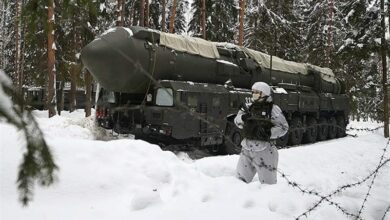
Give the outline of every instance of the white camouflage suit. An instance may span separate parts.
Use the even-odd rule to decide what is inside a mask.
[[[274,125],[271,129],[271,141],[250,140],[245,138],[241,141],[242,148],[239,160],[237,166],[237,177],[242,180],[248,183],[251,182],[257,171],[260,183],[271,184],[276,184],[277,180],[277,173],[276,171],[278,163],[278,152],[275,143],[276,139],[283,136],[287,133],[289,127],[280,107],[274,104],[271,111],[271,121]],[[244,123],[241,116],[245,114],[244,109],[240,109],[234,120],[235,124],[241,129],[243,129]],[[246,103],[248,110],[252,103],[252,102]],[[267,101],[271,101],[272,97],[268,97]],[[264,163],[268,167],[264,168]]]

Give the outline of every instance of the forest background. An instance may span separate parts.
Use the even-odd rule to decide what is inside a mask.
[[[59,110],[63,109],[63,101],[54,99],[56,91],[63,91],[64,86],[70,84],[71,92],[70,110],[75,110],[75,88],[87,86],[87,94],[90,94],[92,79],[89,73],[83,71],[79,58],[80,50],[97,36],[113,26],[144,26],[162,31],[200,37],[212,41],[227,42],[241,45],[292,61],[308,63],[331,68],[336,76],[344,80],[350,100],[352,119],[366,119],[382,120],[384,116],[384,94],[388,76],[383,74],[387,69],[383,67],[382,60],[387,60],[388,52],[386,48],[390,27],[383,24],[388,24],[390,11],[389,2],[380,0],[217,0],[86,0],[0,0],[0,66],[11,78],[20,92],[23,87],[42,87],[55,88],[56,84],[61,87],[48,92],[47,99],[49,109],[58,103]]]

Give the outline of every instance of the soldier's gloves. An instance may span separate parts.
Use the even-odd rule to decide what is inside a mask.
[[[273,122],[270,121],[272,120],[266,119],[259,119],[257,120],[261,121],[262,126],[266,129],[268,130],[269,129],[275,126]]]
[[[262,137],[266,137],[266,133],[264,128],[261,126],[260,125],[257,129],[258,134]]]
[[[249,117],[250,119],[251,115],[250,113],[246,113],[241,116],[242,121],[246,122],[248,119]]]
[[[257,128],[258,136],[260,137],[264,140],[269,140],[269,139],[271,135],[270,129],[265,129],[264,127],[260,126]]]

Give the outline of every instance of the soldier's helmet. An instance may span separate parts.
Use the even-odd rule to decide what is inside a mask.
[[[268,101],[268,102],[272,101],[271,94],[271,89],[269,85],[267,83],[263,82],[257,82],[252,85],[253,99],[255,101]]]

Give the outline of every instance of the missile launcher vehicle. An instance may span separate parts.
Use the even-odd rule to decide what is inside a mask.
[[[241,131],[234,125],[233,120],[241,104],[251,96],[251,87],[254,82],[261,81],[268,83],[272,88],[273,102],[283,110],[290,127],[289,133],[277,141],[277,146],[282,147],[331,139],[345,136],[345,128],[348,123],[349,105],[343,81],[337,78],[329,68],[322,68],[314,65],[289,61],[257,51],[227,43],[216,43],[197,38],[165,33],[141,27],[117,27],[107,31],[83,48],[81,58],[83,65],[94,77],[101,87],[97,90],[96,111],[97,125],[110,130],[117,134],[130,134],[138,138],[165,146],[182,146],[206,148],[213,152],[231,154],[240,152],[240,143],[243,137]]]

